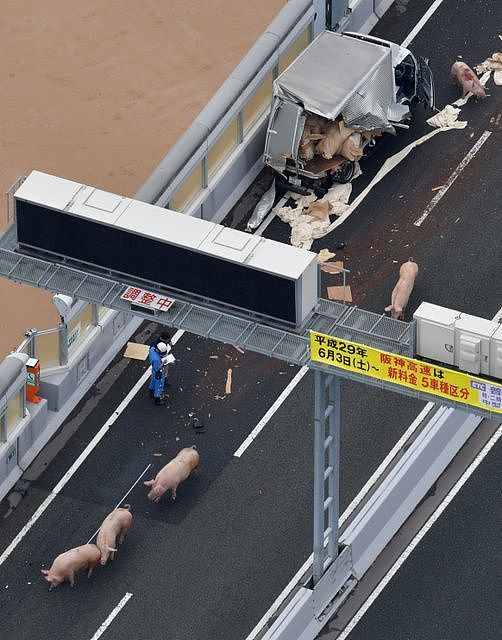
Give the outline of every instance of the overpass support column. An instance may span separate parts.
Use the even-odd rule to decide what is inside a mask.
[[[338,554],[339,488],[340,432],[341,413],[340,408],[340,377],[315,370],[314,465],[314,526],[313,549],[313,581],[315,586],[326,570],[336,558]]]

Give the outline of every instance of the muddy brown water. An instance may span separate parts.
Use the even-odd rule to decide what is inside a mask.
[[[47,0],[42,3],[31,0],[21,3],[8,0],[3,2],[0,23],[0,74],[2,89],[2,116],[0,123],[0,195],[4,193],[17,177],[36,169],[128,196],[133,195],[285,4],[285,0],[212,0],[195,4],[177,0],[161,3],[151,0],[93,0],[83,3],[78,0]],[[21,342],[28,327],[44,329],[57,325],[58,315],[51,301],[52,293],[0,279],[0,361]],[[0,230],[7,228],[3,204]]]

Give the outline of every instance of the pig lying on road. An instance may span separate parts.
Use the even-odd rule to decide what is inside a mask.
[[[116,550],[116,539],[119,535],[119,543],[122,544],[126,534],[130,527],[132,522],[132,515],[130,511],[130,505],[125,505],[125,508],[118,508],[112,511],[104,520],[99,530],[96,543],[101,553],[101,557],[100,564],[105,566],[110,556],[113,561]]]
[[[463,91],[462,98],[464,98],[470,91],[477,99],[482,99],[486,98],[486,92],[483,86],[471,68],[466,63],[458,61],[451,66],[451,75],[461,87]]]
[[[404,312],[414,285],[415,279],[418,273],[418,266],[411,257],[409,260],[401,265],[399,273],[399,279],[392,292],[391,299],[391,304],[384,309],[391,312],[391,317],[395,319],[400,319],[404,318]]]
[[[87,577],[90,577],[93,567],[97,565],[100,559],[101,554],[99,548],[94,544],[87,544],[71,549],[61,554],[55,558],[50,569],[46,570],[42,569],[41,572],[45,575],[45,579],[51,584],[49,590],[51,590],[66,580],[70,582],[72,588],[74,585],[74,580],[75,572],[88,570]]]
[[[199,463],[199,454],[196,449],[196,444],[191,447],[184,448],[166,465],[158,472],[154,480],[145,481],[144,485],[151,487],[147,497],[157,503],[168,489],[172,489],[172,499],[176,500],[176,490],[179,484],[189,477],[192,471],[196,469]]]

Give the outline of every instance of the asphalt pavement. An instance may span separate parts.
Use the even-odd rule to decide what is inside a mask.
[[[309,555],[312,549],[313,441],[313,379],[308,373],[241,457],[232,455],[298,371],[285,363],[185,334],[176,346],[167,406],[154,407],[144,386],[0,567],[0,623],[5,637],[28,640],[71,637],[75,640],[90,640],[127,592],[132,595],[102,636],[108,639],[128,637],[155,640],[237,640],[246,636]],[[502,296],[498,173],[500,150],[500,88],[488,100],[464,106],[461,114],[469,123],[465,130],[440,134],[414,152],[370,194],[354,214],[333,235],[314,243],[313,251],[344,241],[347,247],[335,253],[351,271],[349,282],[356,305],[381,313],[388,303],[400,262],[413,255],[421,271],[409,303],[407,319],[423,299],[491,319],[499,307]],[[421,402],[352,382],[342,383],[341,509],[349,503],[423,406]],[[5,549],[142,375],[147,364],[133,360],[124,367],[120,354],[68,419],[74,426],[66,443],[32,479],[26,496],[0,527],[0,548]],[[492,2],[469,3],[447,0],[411,46],[429,57],[437,78],[439,104],[453,101],[460,93],[448,78],[450,63],[460,54],[476,63],[501,47]],[[96,568],[90,580],[79,574],[74,590],[65,585],[49,593],[40,571],[64,550],[87,541],[110,510],[129,491],[148,465],[152,465],[127,496],[134,513],[133,525],[113,564]],[[148,502],[142,481],[150,477],[182,447],[197,443],[201,457],[200,470],[181,485],[174,503],[167,494],[159,504]],[[420,229],[412,225],[436,192],[486,129],[493,133]],[[406,614],[400,596],[386,613],[396,626],[385,637],[438,638],[442,635],[406,635],[401,617],[420,620],[432,598],[409,596]],[[413,2],[403,14],[392,10],[378,26],[378,34],[401,41],[431,2]],[[420,113],[412,129],[383,147],[386,156],[429,130]],[[287,225],[275,220],[266,231],[267,236],[288,240]],[[459,515],[471,539],[479,537],[478,520]],[[228,219],[238,221],[251,207],[248,193]],[[461,557],[447,565],[452,575],[445,588],[453,590],[458,582],[454,570],[462,568]],[[483,477],[491,497],[498,478],[487,464]],[[478,546],[479,567],[490,566],[489,543]],[[378,158],[372,157],[355,194],[378,168]],[[481,490],[474,497],[480,520],[488,515]],[[196,433],[188,418],[193,411],[203,422],[205,428]],[[359,624],[359,638],[377,638],[372,627]],[[441,574],[427,583],[431,593],[442,591]],[[225,394],[227,371],[232,368],[232,392]],[[473,634],[443,637],[485,638],[473,627]],[[469,579],[486,575],[472,566]],[[407,589],[413,587],[414,573],[407,573]],[[144,326],[137,341],[148,341]],[[327,276],[323,284],[337,284],[332,276]]]

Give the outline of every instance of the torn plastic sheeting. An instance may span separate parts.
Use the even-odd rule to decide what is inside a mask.
[[[264,193],[255,207],[251,216],[246,226],[246,231],[252,231],[258,227],[263,221],[268,213],[271,209],[274,203],[276,193],[275,184],[275,180],[273,180],[272,184],[266,192]]]
[[[491,57],[487,59],[482,63],[476,66],[475,69],[478,75],[482,74],[487,71],[491,70],[495,71],[502,70],[502,53],[498,52],[494,52]]]
[[[347,203],[351,193],[352,185],[348,183],[346,184],[337,184],[330,188],[324,197],[317,201],[313,194],[296,199],[296,203],[295,207],[284,207],[276,208],[275,212],[278,217],[285,222],[289,223],[292,229],[291,234],[290,241],[293,246],[299,247],[307,250],[311,247],[313,240],[321,237],[325,234],[330,222],[328,216],[323,220],[319,220],[313,216],[308,214],[308,207],[306,212],[302,211],[304,207],[311,206],[314,201],[329,205],[329,214],[333,214],[340,215],[349,206]]]
[[[439,112],[427,120],[427,122],[430,126],[440,128],[456,128],[460,129],[463,128],[467,125],[467,121],[458,121],[457,119],[461,109],[457,107],[455,102],[453,105],[446,105],[443,110]]]
[[[328,201],[330,209],[329,214],[341,215],[345,211],[348,206],[348,201],[352,191],[352,183],[347,183],[343,184],[334,184],[321,199],[322,202]]]

